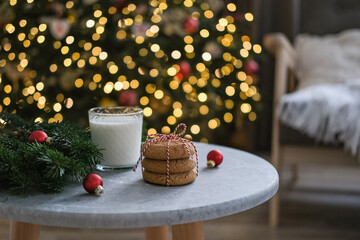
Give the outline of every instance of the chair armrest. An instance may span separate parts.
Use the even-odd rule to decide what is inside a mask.
[[[274,91],[274,107],[276,107],[277,103],[281,96],[287,92],[288,80],[288,76],[289,70],[294,71],[297,56],[294,48],[284,34],[280,33],[272,33],[265,36],[263,43],[265,48],[271,53],[275,55],[275,68]]]

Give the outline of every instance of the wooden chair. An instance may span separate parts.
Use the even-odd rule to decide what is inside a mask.
[[[281,96],[288,92],[294,91],[296,83],[294,72],[297,56],[295,50],[283,33],[274,33],[265,36],[263,44],[267,50],[275,56],[275,75],[273,108],[274,110],[272,126],[272,136],[271,159],[272,163],[276,168],[280,175],[282,165],[286,162],[294,165],[293,166],[292,182],[297,180],[297,167],[299,163],[304,164],[321,164],[325,166],[336,164],[344,166],[359,167],[359,163],[357,159],[344,151],[342,147],[321,146],[312,144],[308,145],[295,144],[282,140],[282,126],[275,112],[276,107]],[[269,218],[270,224],[273,227],[277,226],[279,222],[279,205],[280,197],[279,192],[270,200]]]

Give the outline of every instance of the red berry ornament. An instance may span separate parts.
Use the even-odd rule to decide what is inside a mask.
[[[184,29],[187,34],[192,34],[198,31],[199,29],[199,22],[198,20],[191,17],[187,17],[183,23],[183,27]]]
[[[95,174],[90,174],[84,179],[83,184],[83,186],[85,190],[89,193],[99,196],[103,195],[104,191],[103,187],[103,183],[102,179],[99,175]]]
[[[256,74],[259,70],[259,66],[257,62],[254,60],[250,60],[252,61],[249,61],[245,64],[244,69],[245,73],[248,75],[252,76],[256,75]]]
[[[29,137],[29,142],[35,142],[35,141],[39,143],[45,143],[48,138],[47,134],[43,131],[39,130],[32,132]]]
[[[207,156],[207,165],[209,168],[213,168],[221,164],[223,160],[223,155],[220,151],[216,150],[213,150],[209,152]]]
[[[178,78],[180,80],[188,78],[191,74],[192,71],[191,66],[188,62],[184,61],[181,62],[177,64],[180,68],[179,72],[176,75]]]
[[[123,106],[136,106],[138,101],[138,96],[136,92],[132,90],[126,90],[128,91],[124,91],[120,92],[118,99],[119,104]]]

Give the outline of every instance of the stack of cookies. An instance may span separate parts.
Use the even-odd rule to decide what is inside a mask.
[[[195,153],[195,149],[190,142],[183,143],[179,140],[171,140],[169,151],[169,169],[167,169],[167,147],[168,141],[164,141],[153,143],[148,147],[144,154],[144,158],[142,162],[142,165],[144,169],[143,174],[143,179],[151,183],[162,185],[167,185],[167,170],[169,173],[169,180],[168,184],[171,186],[184,185],[192,182],[196,179],[197,175],[196,166],[196,160],[193,156]],[[186,149],[185,144],[186,144],[191,154],[190,157]]]

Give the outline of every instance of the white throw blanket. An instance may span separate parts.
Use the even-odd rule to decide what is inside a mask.
[[[328,143],[343,143],[346,150],[348,150],[354,155],[358,154],[360,158],[360,79],[348,81],[346,84],[320,84],[302,89],[290,94],[287,94],[282,97],[278,106],[278,114],[280,119],[284,124],[301,131],[321,142]]]
[[[351,29],[335,35],[321,36],[299,35],[295,42],[295,47],[298,57],[296,69],[296,74],[299,81],[299,89],[293,93],[284,95],[280,100],[277,112],[280,119],[284,124],[301,131],[321,142],[328,143],[343,143],[346,150],[348,150],[354,155],[358,155],[360,160],[360,29]]]

